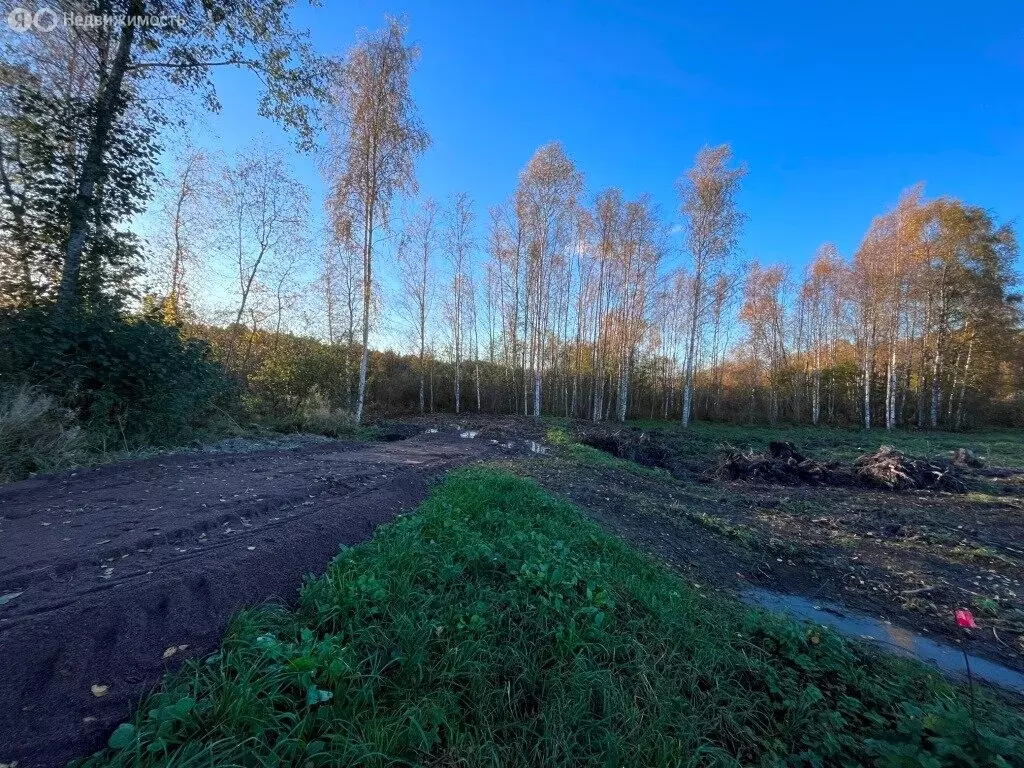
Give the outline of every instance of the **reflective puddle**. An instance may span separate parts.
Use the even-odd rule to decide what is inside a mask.
[[[761,589],[749,589],[740,595],[745,603],[776,612],[787,613],[795,617],[830,627],[848,636],[874,641],[883,645],[887,650],[931,664],[948,676],[966,680],[964,656],[960,648],[944,644],[869,616],[852,612],[837,604],[826,601],[813,601],[799,596],[787,595]],[[1024,695],[1024,674],[997,663],[968,654],[971,672],[975,678]]]

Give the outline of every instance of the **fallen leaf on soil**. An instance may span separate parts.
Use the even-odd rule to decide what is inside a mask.
[[[172,646],[169,647],[163,652],[162,657],[164,659],[168,659],[177,653],[177,652],[182,651],[188,648],[188,644],[180,644],[182,645]]]
[[[101,697],[106,696],[108,692],[109,686],[103,685],[93,684],[90,690],[95,697]]]

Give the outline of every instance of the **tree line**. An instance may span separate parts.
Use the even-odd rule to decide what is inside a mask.
[[[608,420],[644,415],[678,419],[685,427],[693,417],[755,419],[958,428],[978,419],[1015,417],[1020,408],[1021,362],[1020,311],[1013,270],[1019,252],[1015,232],[983,210],[952,199],[925,200],[920,186],[906,192],[893,209],[877,218],[848,262],[826,243],[803,273],[741,261],[737,245],[745,218],[737,198],[747,168],[735,162],[729,145],[702,148],[676,186],[683,242],[674,244],[649,195],[626,201],[614,187],[587,197],[583,175],[558,142],[539,148],[523,169],[509,201],[485,212],[485,243],[474,242],[472,225],[479,215],[467,193],[454,194],[444,207],[429,199],[395,231],[402,282],[397,300],[408,316],[419,386],[418,410],[427,410],[426,382],[439,357],[449,366],[453,410],[494,410]],[[337,166],[328,173],[334,244],[343,252],[358,248],[362,262],[362,362],[357,418],[363,407],[375,217],[386,228],[392,195],[415,192],[414,160],[429,142],[408,91],[409,72],[419,52],[404,42],[404,28],[394,20],[385,31],[358,44],[347,60],[346,94],[339,115],[348,132],[332,145]]]
[[[583,206],[581,177],[559,145],[543,146],[525,168],[511,200],[487,212],[484,242],[473,242],[474,206],[464,193],[441,204],[427,198],[403,223],[394,244],[400,281],[374,298],[391,312],[372,311],[371,322],[390,313],[393,331],[404,336],[406,355],[371,356],[370,402],[385,410],[520,413],[612,420],[640,417],[682,420],[688,404],[693,418],[898,427],[961,428],[981,421],[1015,423],[1020,417],[1021,355],[1019,310],[1012,288],[1016,241],[1009,226],[996,226],[987,212],[950,199],[925,200],[917,187],[871,224],[859,249],[847,260],[826,243],[802,272],[733,259],[739,214],[730,203],[688,225],[685,242],[716,240],[702,249],[703,259],[671,266],[671,240],[647,196],[629,202],[615,189],[601,191]],[[326,248],[311,316],[326,318],[319,337],[326,353],[336,352],[338,388],[321,379],[317,387],[339,408],[354,408],[363,325],[361,265],[341,248]],[[702,199],[732,199],[743,169],[731,165],[728,147],[703,150],[679,187],[681,210],[695,210]]]
[[[287,22],[287,5],[243,4],[212,11],[180,5],[194,31],[104,28],[66,35],[25,37],[23,52],[0,69],[5,92],[0,129],[0,302],[11,334],[25,317],[43,317],[55,346],[46,370],[82,352],[83,343],[68,329],[103,316],[111,323],[155,323],[192,345],[229,375],[226,386],[194,387],[204,393],[232,391],[256,412],[277,418],[315,411],[362,419],[366,410],[484,412],[624,421],[628,418],[709,419],[960,428],[981,422],[1020,423],[1024,418],[1024,348],[1014,266],[1019,253],[1014,230],[985,210],[951,198],[927,199],[917,186],[871,223],[858,249],[846,257],[824,243],[805,270],[746,261],[738,246],[746,218],[738,196],[747,171],[728,145],[703,147],[676,183],[676,209],[666,218],[648,194],[627,200],[619,189],[591,190],[563,145],[541,146],[526,163],[503,203],[481,211],[466,191],[442,200],[418,197],[416,163],[431,141],[416,109],[410,82],[420,53],[400,19],[367,33],[341,58],[320,58]],[[259,111],[294,129],[301,145],[315,151],[328,188],[325,232],[309,231],[311,197],[280,154],[258,145],[230,159],[185,149],[167,173],[157,173],[160,130],[174,126],[176,95],[197,91],[216,107],[210,73],[222,65],[256,70],[267,87]],[[214,260],[230,269],[232,305],[218,316],[198,316],[190,299]],[[370,336],[383,330],[401,349],[397,353],[373,352]],[[31,348],[7,362],[5,380],[16,380],[17,366],[33,367]],[[144,242],[130,224],[147,207],[153,230]],[[147,3],[127,0],[125,11],[145,10]],[[395,279],[381,282],[384,261]]]

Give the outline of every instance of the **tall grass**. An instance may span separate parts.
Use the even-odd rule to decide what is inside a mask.
[[[827,631],[699,595],[664,568],[607,535],[573,508],[520,477],[474,468],[451,475],[414,514],[382,528],[370,543],[343,551],[323,575],[305,584],[296,611],[272,606],[245,612],[236,619],[219,652],[177,674],[111,737],[111,747],[86,762],[86,766],[452,766],[943,765],[1024,765],[1023,718],[980,695],[974,722],[963,693],[924,667],[874,654]]]
[[[18,480],[37,472],[53,470],[74,465],[81,460],[85,445],[81,430],[76,426],[71,412],[56,405],[50,397],[25,386],[15,389],[9,389],[0,393],[0,483]]]
[[[321,435],[335,438],[366,439],[374,436],[374,431],[356,423],[354,416],[350,411],[331,407],[326,398],[316,392],[287,413],[263,416],[258,422],[276,432],[288,433],[304,433]]]

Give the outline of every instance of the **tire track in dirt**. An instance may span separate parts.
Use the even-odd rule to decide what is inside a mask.
[[[500,455],[500,447],[439,432],[389,444],[328,443],[300,449],[239,454],[169,456],[36,478],[0,488],[0,594],[22,593],[0,607],[0,763],[18,762],[19,768],[55,766],[98,749],[168,669],[178,668],[184,658],[206,655],[216,648],[229,619],[239,608],[273,599],[293,600],[305,574],[321,572],[342,544],[350,546],[368,538],[378,525],[415,506],[424,497],[429,479],[452,467]],[[184,645],[188,647],[164,661],[164,649]],[[92,685],[108,686],[100,698],[91,693]]]

